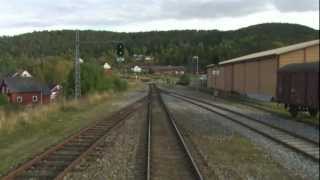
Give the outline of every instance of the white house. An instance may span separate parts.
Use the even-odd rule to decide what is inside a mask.
[[[11,76],[12,77],[20,77],[29,78],[34,77],[26,70],[20,70],[18,71]]]
[[[140,73],[142,70],[143,69],[138,66],[133,66],[135,67],[131,68],[132,71],[136,73]]]
[[[152,61],[154,58],[151,56],[146,56],[145,59],[145,61]]]
[[[106,62],[103,66],[104,69],[107,70],[111,69],[111,66]]]

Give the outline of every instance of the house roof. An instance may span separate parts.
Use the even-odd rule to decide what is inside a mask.
[[[3,81],[7,87],[11,92],[41,92],[41,90],[44,95],[48,95],[50,94],[50,90],[49,87],[39,82],[32,78],[13,77],[9,77],[11,78],[4,78]]]
[[[21,70],[21,69],[15,72],[15,73],[10,76],[13,77],[27,77],[28,78],[33,76],[26,70]]]
[[[316,40],[315,40],[304,42],[283,47],[259,52],[235,58],[220,62],[219,64],[221,65],[226,64],[233,63],[250,60],[251,59],[259,58],[269,56],[278,55],[301,49],[319,44],[319,39],[318,39]],[[215,65],[213,64],[211,64],[206,67],[211,67]]]

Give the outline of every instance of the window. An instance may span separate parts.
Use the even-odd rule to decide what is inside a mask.
[[[23,99],[22,96],[18,96],[16,97],[17,103],[22,103]]]
[[[38,96],[32,96],[32,102],[37,102],[38,100]]]

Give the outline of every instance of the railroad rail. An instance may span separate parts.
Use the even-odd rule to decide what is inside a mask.
[[[77,133],[71,136],[62,142],[50,148],[44,152],[18,167],[10,172],[5,176],[1,178],[5,180],[18,179],[62,179],[75,165],[79,163],[82,158],[86,157],[90,153],[95,150],[95,146],[96,147],[103,142],[109,131],[117,125],[124,121],[126,119],[144,104],[147,98],[145,97],[125,107],[114,113],[108,118],[98,121],[94,123],[88,127],[84,128]]]
[[[173,117],[170,113],[166,105],[163,101],[158,89],[155,85],[150,85],[150,99],[148,107],[148,143],[147,166],[147,173],[146,180],[155,179],[193,179],[202,180],[203,178],[201,173],[178,127],[177,126]]]
[[[249,116],[240,113],[212,103],[196,98],[187,96],[176,92],[168,91],[162,89],[161,91],[171,96],[182,100],[217,114],[226,118],[249,129],[289,148],[299,153],[304,155],[314,161],[319,163],[319,143],[315,141],[306,138],[298,135],[293,132],[288,131],[272,125],[255,119]]]

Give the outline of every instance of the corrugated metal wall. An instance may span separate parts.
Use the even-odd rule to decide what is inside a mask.
[[[301,50],[295,51],[280,55],[279,60],[279,67],[282,67],[288,64],[297,63],[303,63],[304,61],[304,51],[303,49]]]
[[[238,64],[234,64],[233,75],[233,90],[240,93],[245,93],[245,64],[243,63],[236,63]]]
[[[222,68],[219,68],[219,74],[216,75],[216,88],[220,90],[224,90],[225,89],[225,85],[223,84],[225,84],[224,77],[224,67],[220,67]]]
[[[278,63],[276,59],[271,59],[267,60],[263,60],[259,62],[260,67],[259,70],[260,71],[259,78],[260,76],[259,85],[259,93],[263,95],[271,96],[275,97],[276,93],[277,74],[277,69]]]
[[[256,61],[252,62],[247,62],[245,68],[246,66],[245,71],[246,71],[245,74],[246,75],[245,80],[246,78],[245,87],[246,87],[245,89],[246,93],[251,94],[258,94],[259,92],[259,61]]]
[[[229,92],[230,91],[234,90],[233,89],[233,65],[225,65],[224,68],[224,90]]]
[[[311,47],[309,47],[305,49],[305,52],[306,62],[310,62],[319,61],[319,45]]]

